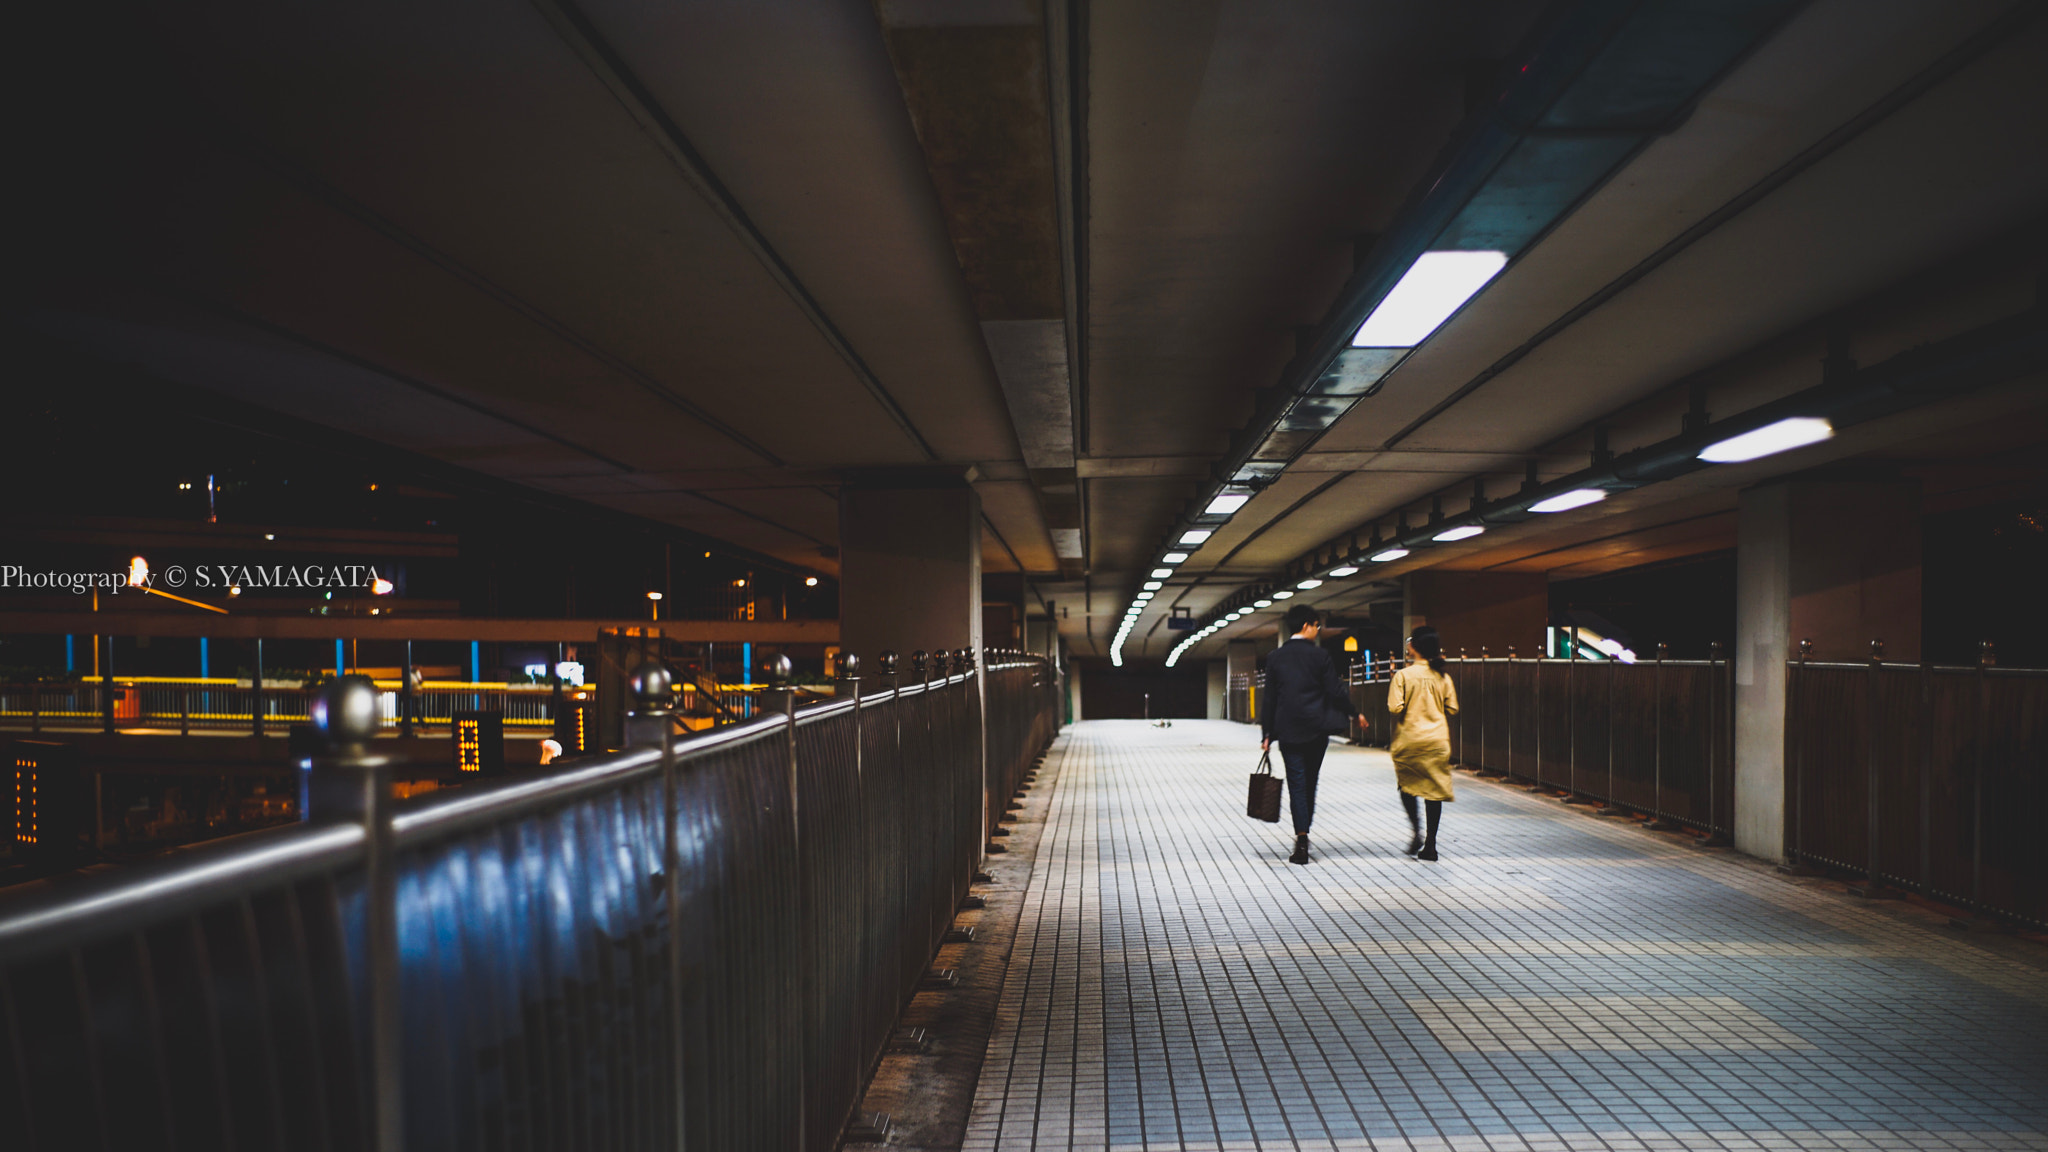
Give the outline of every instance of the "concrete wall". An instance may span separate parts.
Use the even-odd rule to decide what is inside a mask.
[[[1738,518],[1735,753],[1735,839],[1738,850],[1769,859],[1783,859],[1787,839],[1785,746],[1787,661],[1796,657],[1800,640],[1813,640],[1812,659],[1827,661],[1867,661],[1872,639],[1883,639],[1888,660],[1917,661],[1921,637],[1921,498],[1918,483],[1887,480],[1806,480],[1771,483],[1741,493]]]
[[[1403,637],[1424,624],[1435,627],[1443,637],[1447,655],[1455,655],[1462,649],[1466,654],[1477,657],[1484,646],[1492,656],[1505,656],[1511,645],[1519,656],[1541,655],[1549,617],[1548,577],[1541,573],[1486,573],[1425,570],[1406,576]]]
[[[1206,716],[1210,719],[1226,719],[1228,671],[1227,660],[1210,660],[1207,667],[1208,686],[1207,691],[1207,707]]]

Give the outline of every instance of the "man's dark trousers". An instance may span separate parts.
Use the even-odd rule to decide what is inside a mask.
[[[1278,742],[1284,765],[1291,811],[1296,835],[1305,835],[1309,833],[1314,811],[1316,789],[1321,766],[1329,744],[1326,737],[1309,743]]]

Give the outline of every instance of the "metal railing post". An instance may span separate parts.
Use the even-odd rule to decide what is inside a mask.
[[[40,682],[30,682],[29,689],[31,716],[31,733],[41,733],[41,712],[42,692]]]
[[[1710,702],[1709,713],[1711,726],[1707,767],[1707,787],[1709,807],[1706,836],[1698,843],[1698,847],[1722,847],[1731,844],[1728,832],[1721,827],[1717,783],[1723,758],[1732,759],[1733,735],[1732,701],[1733,693],[1723,642],[1712,641],[1709,647]]]
[[[252,735],[258,737],[264,736],[264,722],[266,706],[264,688],[263,640],[259,637],[255,641],[254,667],[252,673]]]
[[[109,635],[102,637],[103,649],[101,690],[102,722],[103,733],[110,735],[116,732],[113,674],[113,660],[114,636]]]
[[[1882,722],[1880,681],[1885,649],[1881,639],[1873,639],[1870,644],[1866,690],[1866,791],[1867,807],[1866,884],[1849,888],[1852,894],[1872,897],[1893,896],[1881,876],[1881,804],[1882,800],[1880,747]]]
[[[1644,827],[1655,830],[1675,830],[1681,826],[1667,816],[1662,799],[1662,770],[1664,746],[1662,723],[1666,685],[1665,662],[1668,656],[1668,644],[1660,642],[1656,645],[1655,664],[1653,675],[1653,790],[1651,810],[1652,817]]]
[[[189,687],[180,685],[178,689],[180,700],[180,735],[190,735],[191,711],[191,691]]]
[[[376,686],[366,677],[348,674],[321,690],[312,703],[313,724],[323,737],[323,751],[306,762],[304,796],[308,819],[360,821],[365,833],[365,951],[369,1014],[368,1052],[371,1072],[372,1146],[378,1152],[400,1152],[404,1143],[403,1109],[401,972],[398,933],[396,853],[392,828],[392,781],[390,760],[367,752],[378,723]]]
[[[411,738],[413,717],[419,706],[418,698],[413,686],[413,642],[408,639],[405,643],[404,666],[401,671],[399,736],[403,738]]]
[[[645,661],[628,676],[627,690],[636,705],[628,717],[626,736],[629,747],[658,746],[661,750],[662,853],[663,898],[669,932],[665,945],[668,990],[667,1005],[672,1113],[677,1147],[685,1143],[686,1100],[684,1071],[686,1052],[684,1028],[684,959],[682,954],[679,822],[680,797],[673,736],[673,679],[668,669],[657,661]]]
[[[1984,826],[1984,781],[1990,767],[1990,725],[1989,670],[1996,665],[1996,650],[1992,640],[1981,641],[1976,677],[1978,704],[1976,752],[1972,783],[1971,840],[1971,882],[1970,899],[1973,912],[1983,909],[1982,886],[1982,869]]]
[[[1800,693],[1805,689],[1805,666],[1812,655],[1813,643],[1809,637],[1799,641],[1795,668],[1789,670],[1786,711],[1788,738],[1793,747],[1793,794],[1792,863],[1796,866],[1803,866],[1803,819],[1805,740]],[[1800,687],[1795,690],[1789,681],[1796,672]]]

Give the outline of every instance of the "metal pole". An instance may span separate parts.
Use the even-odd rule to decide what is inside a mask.
[[[685,1142],[686,1099],[684,1073],[686,1053],[683,1004],[685,963],[682,953],[679,822],[680,799],[673,736],[672,704],[674,696],[670,671],[658,662],[644,661],[629,675],[627,689],[636,707],[629,713],[625,735],[628,746],[658,745],[661,749],[663,886],[668,935],[665,945],[667,966],[670,1078],[675,1143],[680,1148]]]
[[[396,856],[391,824],[391,765],[389,759],[367,753],[378,724],[376,687],[366,676],[347,675],[324,688],[312,702],[313,723],[323,737],[323,752],[307,761],[305,794],[309,820],[359,821],[365,831],[365,934],[369,1013],[369,1054],[371,1075],[372,1147],[378,1152],[401,1152],[403,1145],[402,1005],[398,931]]]
[[[1732,715],[1733,686],[1729,681],[1724,645],[1718,640],[1710,644],[1709,664],[1710,682],[1710,721],[1711,725],[1707,783],[1709,806],[1707,835],[1699,842],[1698,847],[1722,847],[1731,842],[1726,831],[1720,827],[1717,782],[1723,758],[1731,755],[1733,738]]]
[[[1871,641],[1866,688],[1866,782],[1867,816],[1866,884],[1860,888],[1851,887],[1851,894],[1876,897],[1893,895],[1887,889],[1880,872],[1881,802],[1882,798],[1880,749],[1882,724],[1880,680],[1884,655],[1882,639],[1875,639]]]
[[[409,639],[404,642],[404,666],[401,677],[400,719],[399,734],[401,738],[411,738],[413,716],[418,707],[418,701],[413,686],[413,672],[414,664],[413,641]]]
[[[1661,642],[1657,645],[1653,678],[1653,777],[1652,818],[1645,827],[1654,830],[1674,830],[1680,826],[1666,816],[1661,790],[1663,749],[1662,722],[1666,678],[1665,663],[1668,653],[1668,644]]]
[[[103,733],[110,735],[116,732],[113,675],[113,645],[114,638],[111,634],[103,637],[104,655],[101,663],[102,675],[102,711]]]
[[[1919,891],[1924,895],[1932,893],[1931,821],[1932,762],[1934,753],[1932,715],[1932,682],[1928,659],[1923,651],[1919,666],[1919,692],[1918,724],[1920,740],[1919,819],[1917,833],[1919,853]]]
[[[763,711],[778,710],[785,719],[786,786],[788,790],[791,839],[789,864],[798,892],[797,904],[790,910],[794,926],[789,938],[799,940],[804,910],[811,905],[810,878],[803,867],[802,849],[803,835],[795,713],[795,693],[791,686],[792,663],[786,654],[778,654],[764,662],[768,691],[762,696]],[[809,1086],[805,1081],[809,1063],[808,1045],[799,1045],[799,1089],[790,1105],[796,1112],[796,1132],[807,1135],[807,1102]],[[809,1007],[807,991],[811,986],[804,970],[812,958],[808,949],[800,947],[794,950],[791,971],[795,986],[787,991],[792,1001]]]
[[[1990,703],[1988,689],[1988,672],[1996,663],[1995,646],[1991,640],[1980,641],[1977,682],[1978,711],[1975,766],[1972,774],[1971,853],[1971,903],[1973,912],[1983,909],[1982,890],[1982,867],[1984,779],[1990,769]]]
[[[180,735],[190,735],[191,700],[189,687],[181,685],[178,689],[180,697]]]
[[[259,737],[264,736],[264,719],[265,709],[263,640],[259,637],[255,641],[254,667],[252,677],[252,735]]]
[[[1791,690],[1788,683],[1787,724],[1794,750],[1794,790],[1793,865],[1803,867],[1803,811],[1805,750],[1806,742],[1800,693],[1805,687],[1805,666],[1812,654],[1812,641],[1804,637],[1799,644],[1796,672],[1801,685],[1798,691]]]

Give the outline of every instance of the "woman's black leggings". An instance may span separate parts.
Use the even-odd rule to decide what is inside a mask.
[[[1436,838],[1442,811],[1442,802],[1437,800],[1428,800],[1423,802],[1426,809],[1427,821],[1427,842],[1433,844]],[[1402,803],[1412,827],[1418,826],[1417,797],[1404,791],[1400,793]]]

